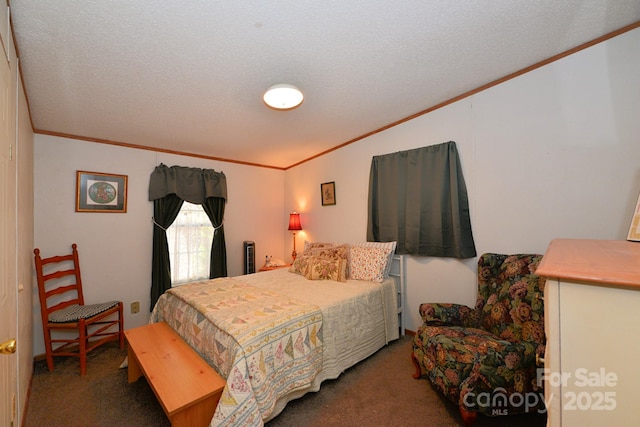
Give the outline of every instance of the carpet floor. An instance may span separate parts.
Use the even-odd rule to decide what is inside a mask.
[[[463,425],[458,409],[438,393],[426,379],[416,380],[412,378],[414,369],[410,360],[411,338],[407,336],[389,344],[372,356],[343,373],[340,378],[324,382],[319,392],[311,393],[289,403],[282,413],[268,423],[266,427],[333,426],[432,426],[443,427]],[[89,353],[87,376],[79,376],[79,365],[76,358],[56,358],[54,373],[48,373],[45,361],[36,361],[23,427],[46,427],[156,426],[161,427],[170,425],[146,380],[142,378],[128,385],[126,369],[119,369],[127,350],[120,350],[116,344],[108,344]],[[527,414],[498,417],[479,416],[474,426],[517,427],[543,427],[547,423],[545,414]]]

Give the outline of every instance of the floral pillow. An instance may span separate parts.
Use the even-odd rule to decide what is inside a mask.
[[[311,255],[313,250],[319,249],[323,249],[337,246],[340,244],[334,243],[314,243],[306,241],[305,240],[304,246],[303,255]]]
[[[380,282],[384,281],[385,275],[384,275],[391,249],[387,248],[356,246],[352,246],[350,250],[350,279]]]
[[[330,259],[340,259],[338,258],[348,259],[349,251],[349,245],[345,244],[340,245],[336,245],[318,248],[309,249],[308,253],[312,256],[321,258]]]
[[[337,258],[333,259],[311,256],[308,261],[307,268],[304,274],[305,277],[310,280],[331,280],[345,282],[347,277],[346,271],[347,267],[347,258]]]
[[[304,256],[298,256],[290,267],[289,272],[299,274],[305,276],[308,269],[312,257],[303,255]]]
[[[332,280],[344,282],[348,276],[348,263],[349,245],[333,245],[313,248],[309,247],[304,254],[296,259],[288,271],[305,276],[308,280]]]
[[[388,277],[391,270],[393,257],[394,256],[397,243],[395,240],[390,242],[360,242],[353,245],[353,246],[372,247],[381,248],[390,250],[385,268],[384,274],[384,278]]]
[[[346,275],[348,278],[349,274],[350,248],[348,244],[342,244],[340,245],[322,248],[311,249],[310,254],[314,257],[325,259],[334,260],[344,259],[346,262]]]

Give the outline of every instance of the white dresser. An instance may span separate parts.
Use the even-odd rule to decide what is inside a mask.
[[[592,426],[619,427],[640,425],[640,243],[621,241],[556,239],[551,242],[536,273],[547,278],[545,289],[545,325],[547,340],[544,375],[545,381],[545,398],[548,410],[548,427],[583,427]]]

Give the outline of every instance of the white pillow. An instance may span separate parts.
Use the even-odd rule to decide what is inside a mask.
[[[384,278],[388,277],[391,270],[393,257],[394,256],[397,243],[395,240],[391,242],[360,242],[351,246],[369,247],[389,249],[389,252],[387,262],[385,266],[384,274]]]
[[[388,261],[388,257],[391,250],[387,248],[372,247],[356,246],[352,246],[350,252],[350,267],[349,271],[350,275],[350,279],[381,282],[385,279],[384,273],[386,265]]]

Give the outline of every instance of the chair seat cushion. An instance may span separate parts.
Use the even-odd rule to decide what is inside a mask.
[[[479,357],[487,353],[488,348],[495,346],[497,339],[494,335],[481,329],[452,326],[421,326],[414,338],[414,352],[422,353],[420,363],[424,367],[423,372],[427,374],[432,382],[446,395],[454,401],[458,400],[460,383],[466,379],[470,374]]]
[[[476,396],[482,393],[519,393],[523,397],[527,392],[539,389],[527,380],[535,377],[535,365],[527,362],[535,357],[536,344],[525,342],[514,344],[500,338],[482,329],[454,326],[432,326],[422,325],[414,336],[413,352],[423,375],[427,375],[431,382],[450,400],[473,411],[479,411],[493,416],[493,406],[480,406],[471,398],[465,399],[465,395]],[[507,412],[512,413],[522,412],[523,407],[508,407]],[[537,403],[544,403],[544,399],[538,396]],[[538,407],[532,403],[531,408]]]
[[[81,319],[86,319],[108,310],[118,305],[118,301],[109,301],[111,302],[89,305],[71,305],[63,309],[50,314],[49,317],[49,321],[53,323],[62,323],[75,322]]]

